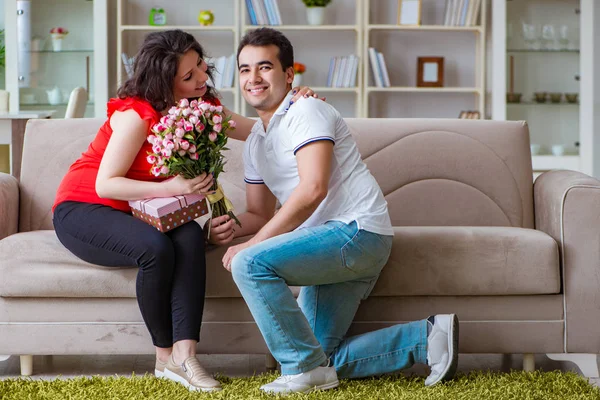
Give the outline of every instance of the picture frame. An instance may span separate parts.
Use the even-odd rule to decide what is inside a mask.
[[[421,24],[421,14],[422,0],[398,0],[398,9],[397,24],[407,26],[417,26]]]
[[[444,87],[444,57],[418,57],[417,62],[417,87]]]

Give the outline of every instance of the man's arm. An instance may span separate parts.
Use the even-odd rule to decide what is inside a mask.
[[[222,245],[229,243],[236,237],[241,237],[254,234],[260,230],[273,216],[276,204],[276,198],[264,183],[262,184],[246,184],[246,195],[247,211],[237,216],[241,223],[241,227],[236,224],[234,220],[227,215],[212,219],[211,232],[209,241],[213,244]]]
[[[308,219],[327,195],[333,154],[333,143],[327,140],[323,140],[307,144],[296,152],[300,182],[282,207],[258,232],[253,238],[246,242],[229,248],[224,256],[222,261],[225,268],[231,272],[231,262],[234,256],[242,250],[267,239],[293,230],[299,226]],[[245,221],[241,220],[242,226]]]
[[[254,237],[251,241],[255,244],[275,236],[292,231],[308,219],[314,212],[327,195],[331,170],[331,165],[333,154],[333,143],[328,140],[321,140],[309,144],[299,149],[296,154],[300,181],[288,199],[279,211]]]

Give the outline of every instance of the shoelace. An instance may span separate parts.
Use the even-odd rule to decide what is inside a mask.
[[[300,374],[296,374],[298,375],[283,375],[277,378],[273,383],[279,383],[281,384],[290,382],[292,380]]]

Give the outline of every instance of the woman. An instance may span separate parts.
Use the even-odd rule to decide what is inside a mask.
[[[173,30],[148,34],[136,57],[133,75],[117,90],[118,97],[108,102],[108,118],[85,153],[71,166],[58,189],[54,206],[54,227],[59,240],[75,255],[88,262],[109,267],[135,265],[139,267],[136,284],[136,294],[141,313],[156,349],[156,374],[180,382],[191,390],[213,391],[221,389],[220,384],[205,371],[195,356],[204,305],[206,268],[203,230],[198,224],[189,223],[163,234],[146,223],[131,216],[128,200],[208,192],[213,184],[212,176],[205,174],[189,180],[179,176],[169,180],[152,176],[146,157],[152,146],[146,140],[151,128],[169,108],[182,98],[201,98],[216,105],[220,103],[213,88],[206,85],[213,69],[205,63],[203,49],[193,36],[182,31]],[[226,110],[238,125],[230,137],[246,140],[254,121]],[[311,90],[304,88],[297,95],[313,94]]]

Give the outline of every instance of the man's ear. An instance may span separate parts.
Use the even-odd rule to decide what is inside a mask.
[[[286,70],[286,81],[288,84],[292,84],[294,77],[294,71],[293,67],[288,67]]]

